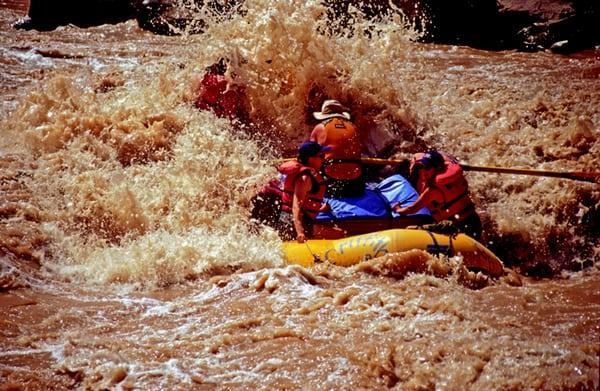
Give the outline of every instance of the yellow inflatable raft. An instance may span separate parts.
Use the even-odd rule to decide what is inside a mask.
[[[298,264],[306,267],[313,266],[315,262],[329,262],[341,266],[349,266],[365,260],[382,256],[388,253],[401,252],[413,249],[421,249],[434,254],[445,254],[449,256],[462,255],[464,264],[468,268],[482,271],[494,277],[500,277],[503,273],[503,264],[491,251],[472,238],[464,234],[460,234],[451,236],[433,233],[422,229],[392,229],[373,233],[358,235],[336,240],[320,239],[309,240],[304,243],[298,243],[294,241],[285,242],[283,247],[286,261],[292,264]]]

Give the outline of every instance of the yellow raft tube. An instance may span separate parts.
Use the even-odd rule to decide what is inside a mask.
[[[445,254],[449,256],[462,255],[464,265],[468,268],[482,271],[494,277],[498,277],[504,274],[503,265],[499,258],[476,240],[464,234],[460,234],[451,236],[433,233],[429,231],[420,229],[391,229],[373,233],[358,235],[336,240],[320,239],[312,239],[300,244],[294,241],[284,242],[283,248],[286,261],[291,264],[297,264],[307,267],[313,266],[317,262],[327,262],[341,266],[350,266],[362,261],[382,256],[389,253],[402,252],[414,249],[421,249],[433,254]]]

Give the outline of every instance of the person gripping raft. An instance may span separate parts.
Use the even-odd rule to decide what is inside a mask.
[[[322,203],[326,188],[325,180],[319,172],[321,168],[325,154],[332,148],[323,146],[313,141],[306,141],[299,146],[297,160],[288,161],[283,163],[278,167],[278,171],[285,176],[281,198],[282,203],[278,229],[284,240],[290,240],[294,238],[301,244],[314,235],[312,231],[314,220],[319,213],[327,209],[327,204]]]
[[[392,207],[395,212],[401,214],[410,214],[424,207],[428,207],[435,222],[449,221],[459,231],[469,235],[477,240],[481,239],[482,227],[480,218],[476,211],[475,206],[469,195],[468,184],[458,160],[449,154],[439,152],[434,149],[425,153],[415,154],[411,160],[410,169],[410,177],[420,197],[413,204],[403,207],[397,204]]]

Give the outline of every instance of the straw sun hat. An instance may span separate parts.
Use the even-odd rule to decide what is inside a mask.
[[[320,112],[313,112],[313,116],[318,120],[323,120],[328,119],[334,117],[338,117],[350,120],[351,116],[350,117],[349,109],[342,105],[339,101],[335,100],[327,100],[323,102]]]

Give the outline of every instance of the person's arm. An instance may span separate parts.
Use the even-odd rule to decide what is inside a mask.
[[[399,203],[397,203],[393,206],[393,210],[397,213],[402,215],[414,213],[427,206],[427,201],[430,196],[431,188],[427,188],[424,192],[420,194],[418,198],[414,203],[410,205],[405,207],[401,207]]]
[[[299,243],[302,243],[306,241],[306,235],[302,221],[301,207],[308,194],[312,184],[309,176],[305,174],[296,179],[294,189],[292,208],[292,216],[294,227],[296,231],[296,238]]]
[[[310,136],[310,141],[314,141],[322,145],[324,145],[325,139],[326,137],[324,125],[322,123],[318,123],[313,129]]]

